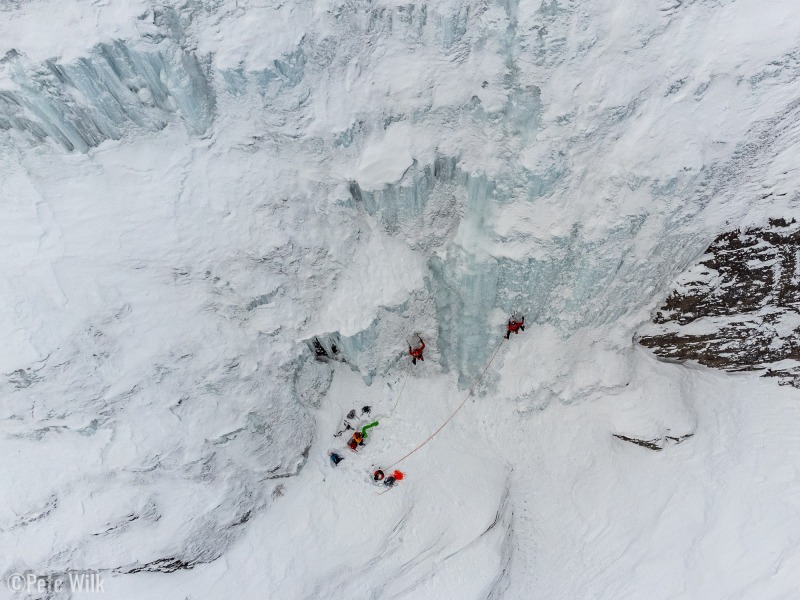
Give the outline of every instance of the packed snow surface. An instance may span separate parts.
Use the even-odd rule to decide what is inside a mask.
[[[751,375],[660,361],[632,340],[678,279],[720,233],[798,215],[800,112],[800,24],[794,0],[612,2],[580,0],[393,2],[105,1],[0,0],[0,239],[5,241],[0,274],[0,442],[3,455],[0,506],[0,576],[100,573],[109,598],[286,598],[793,599],[800,584],[800,412],[797,389]],[[357,454],[336,433],[352,408],[356,427],[379,421]],[[374,468],[393,466],[407,475],[390,491],[370,480]],[[426,341],[425,360],[411,367],[405,339],[416,332]],[[503,340],[510,312],[526,314],[526,331]],[[0,584],[0,598],[39,597]],[[90,597],[61,589],[52,598]],[[329,452],[345,457],[334,469]]]

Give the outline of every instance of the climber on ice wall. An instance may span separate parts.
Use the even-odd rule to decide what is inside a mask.
[[[525,331],[524,324],[525,317],[518,315],[516,313],[511,316],[508,322],[506,337],[508,340],[511,334],[511,333],[518,334],[520,330]]]
[[[423,352],[425,347],[425,343],[419,334],[410,337],[407,341],[409,348],[409,353],[412,358],[412,362],[415,366],[418,359],[424,362]]]

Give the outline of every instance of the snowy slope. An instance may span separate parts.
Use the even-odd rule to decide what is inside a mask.
[[[0,400],[3,485],[0,506],[0,574],[99,571],[112,598],[564,598],[789,598],[796,594],[800,519],[793,499],[800,456],[796,391],[753,376],[660,361],[631,341],[680,275],[721,232],[798,215],[796,150],[800,132],[800,27],[794,2],[714,1],[634,3],[563,1],[396,3],[381,1],[290,3],[220,0],[174,4],[164,1],[88,3],[33,0],[0,3],[0,164],[2,168],[2,334]],[[333,470],[326,454],[345,445],[334,434],[348,410],[366,405],[380,422],[365,448]],[[369,474],[410,452],[454,412],[493,356],[494,360],[454,420],[427,445],[398,464],[408,477],[388,494],[371,485]],[[416,331],[426,339],[426,361],[410,369],[404,339]],[[525,312],[527,331],[500,345],[506,317],[514,309]],[[316,361],[314,340],[337,355]]]

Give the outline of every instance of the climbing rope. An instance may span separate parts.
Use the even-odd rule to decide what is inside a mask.
[[[390,466],[385,469],[388,471],[420,449],[432,440],[455,416],[459,412],[473,392],[475,388],[482,379],[488,370],[497,355],[506,338],[503,338],[490,359],[480,376],[475,380],[464,398],[455,410],[442,425],[420,444]]]
[[[391,418],[394,414],[398,406],[404,390],[406,383],[408,380],[411,372],[411,368],[408,368],[406,375],[401,386],[395,402],[394,406],[391,411],[389,417]]]

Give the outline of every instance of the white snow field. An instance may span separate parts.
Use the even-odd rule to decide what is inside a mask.
[[[795,0],[542,0],[407,2],[332,0],[287,3],[252,0],[0,0],[0,453],[0,598],[305,599],[800,599],[800,391],[767,378],[658,360],[633,340],[674,284],[721,232],[800,216],[800,14]],[[359,424],[380,421],[357,454],[335,435],[349,410],[368,406]],[[466,402],[436,437],[396,465],[406,478],[386,493],[370,476],[412,452]],[[416,332],[426,341],[425,360],[412,368],[405,343]],[[526,315],[526,330],[503,342],[507,316],[516,309]],[[103,590],[78,590],[68,577],[99,573]],[[327,457],[334,450],[345,458],[336,468]]]

